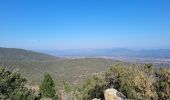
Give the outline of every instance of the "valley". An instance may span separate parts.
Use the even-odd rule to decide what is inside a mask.
[[[29,84],[37,84],[41,81],[44,74],[46,73],[50,73],[56,82],[60,84],[60,82],[65,81],[67,81],[75,85],[81,85],[83,82],[97,73],[100,73],[105,71],[112,65],[118,62],[124,62],[128,63],[139,64],[152,63],[154,66],[159,67],[163,66],[164,67],[169,67],[170,65],[170,61],[169,59],[157,58],[147,58],[123,56],[112,56],[114,57],[108,56],[63,56],[57,57],[42,53],[35,52],[26,50],[10,48],[1,48],[0,51],[0,66],[1,66],[11,71],[16,71],[20,73],[26,77],[29,81]]]

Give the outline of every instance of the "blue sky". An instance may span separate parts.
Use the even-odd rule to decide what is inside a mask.
[[[129,48],[136,49],[140,48],[144,49],[163,48],[170,48],[170,0],[0,0],[0,47],[10,47],[30,49],[72,49],[95,48]]]

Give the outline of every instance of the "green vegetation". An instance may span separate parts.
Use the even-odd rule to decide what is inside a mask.
[[[110,59],[94,58],[78,58],[76,59],[55,59],[39,61],[24,61],[16,60],[18,61],[12,60],[0,60],[0,65],[7,69],[11,71],[19,71],[23,76],[27,78],[29,83],[38,84],[42,79],[44,74],[47,72],[52,76],[53,76],[54,80],[62,80],[70,82],[70,83],[79,85],[83,83],[84,81],[85,80],[94,75],[93,74],[93,73],[97,73],[105,70],[110,67],[108,66],[116,62]]]
[[[155,68],[151,65],[145,65],[141,66],[137,65],[129,65],[120,63],[112,66],[107,72],[100,75],[98,75],[87,81],[80,90],[79,100],[88,100],[94,98],[104,98],[103,95],[103,91],[108,88],[112,87],[123,93],[128,99],[147,100],[158,100],[156,99],[162,100],[166,100],[170,99],[170,69],[168,68]]]
[[[160,70],[156,72],[157,82],[156,87],[156,91],[158,95],[158,96],[160,99],[161,100],[165,99],[166,100],[170,99],[170,69],[162,68],[160,68]]]
[[[153,66],[150,64],[140,65],[136,64],[132,64],[122,63],[121,61],[121,63],[117,63],[112,66],[111,67],[107,72],[102,72],[104,73],[97,74],[93,77],[85,82],[83,86],[76,88],[65,81],[63,81],[62,85],[58,85],[58,86],[60,90],[56,92],[55,84],[52,78],[49,74],[45,74],[43,79],[39,87],[40,87],[40,92],[43,98],[42,99],[46,98],[50,98],[53,100],[57,100],[64,97],[70,100],[76,100],[74,99],[83,100],[90,100],[94,98],[100,98],[104,100],[104,96],[103,93],[105,89],[113,87],[125,95],[127,99],[144,100],[169,100],[170,98],[170,69],[168,68],[157,68]],[[37,98],[34,91],[25,87],[26,82],[25,78],[21,77],[21,75],[15,72],[13,73],[2,68],[0,68],[0,99],[6,99],[10,98],[12,100],[36,100],[34,99],[38,100],[42,97]]]
[[[63,86],[64,92],[69,93],[74,90],[72,88],[72,87],[68,82],[64,81],[63,82]]]
[[[17,49],[12,49],[15,51],[10,51],[9,55],[5,50],[0,48],[0,65],[5,68],[0,68],[0,99],[23,100],[32,100],[37,99],[35,100],[50,98],[54,100],[61,98],[66,98],[69,100],[89,100],[93,98],[99,98],[104,99],[103,91],[108,88],[112,87],[123,93],[128,99],[147,100],[153,99],[154,100],[170,100],[170,69],[165,67],[161,68],[157,68],[149,64],[144,65],[142,64],[133,64],[118,62],[109,59],[95,58],[82,58],[74,59],[54,58],[51,56],[40,54],[35,53],[35,52],[19,50]],[[25,87],[28,85],[35,85],[27,82],[32,82],[38,84],[41,80],[40,87],[40,96],[34,95],[38,93],[31,88]],[[113,64],[107,72],[103,72],[110,67],[108,66]],[[43,76],[45,72],[50,73],[45,75],[43,80]],[[20,73],[27,78],[27,80],[20,75]],[[9,71],[18,71],[13,73]],[[56,92],[55,84],[58,91]],[[82,82],[85,85],[81,86]],[[90,80],[89,78],[93,76]],[[6,68],[7,70],[3,69]],[[84,80],[89,79],[86,81]]]
[[[43,97],[51,98],[55,97],[56,92],[55,89],[55,85],[53,81],[51,76],[49,74],[45,74],[47,75],[44,75],[44,78],[40,85],[40,91]]]
[[[3,68],[0,67],[0,100],[7,100],[5,99],[14,100],[38,100],[46,98],[51,98],[53,100],[58,100],[58,96],[56,95],[55,86],[54,81],[53,83],[52,77],[48,74],[47,73],[44,77],[44,79],[40,85],[40,94],[36,95],[35,91],[26,87],[26,82],[28,81],[19,74],[20,73],[15,72],[11,73],[13,72],[8,71]]]
[[[9,60],[20,61],[40,61],[45,60],[56,59],[56,57],[45,54],[32,51],[20,49],[12,48],[1,48],[0,46],[0,60],[11,61]]]
[[[18,100],[33,100],[34,98],[34,93],[33,91],[28,89],[29,88],[24,87],[26,82],[26,79],[22,77],[19,73],[14,72],[14,73],[9,72],[11,71],[6,71],[5,69],[0,67],[0,98],[1,100],[5,99]]]

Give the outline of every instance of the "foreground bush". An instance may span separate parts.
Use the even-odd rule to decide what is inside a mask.
[[[169,100],[170,98],[170,69],[162,68],[160,68],[160,70],[156,72],[157,82],[156,86],[156,90],[160,100]]]
[[[32,100],[34,99],[34,95],[33,91],[28,89],[25,86],[24,88],[26,81],[26,79],[22,77],[21,76],[20,74],[15,72],[16,73],[11,73],[10,71],[6,71],[5,69],[0,67],[0,98],[1,100],[5,99],[16,100]]]
[[[169,100],[170,98],[170,69],[166,68],[154,68],[151,64],[145,65],[133,65],[127,64],[119,63],[114,65],[107,71],[107,72],[100,75],[94,77],[86,82],[82,88],[80,90],[80,94],[78,98],[84,100],[88,100],[94,98],[101,98],[102,100],[104,99],[103,92],[104,90],[108,88],[112,88],[112,87],[116,89],[125,95],[127,99],[144,100],[158,100],[156,99],[163,100]]]
[[[55,95],[56,93],[55,89],[55,85],[53,81],[51,76],[49,74],[45,74],[44,77],[44,78],[41,83],[40,86],[40,91],[43,97],[51,98],[56,99],[57,99],[57,96]]]

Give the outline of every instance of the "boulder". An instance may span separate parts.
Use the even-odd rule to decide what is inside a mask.
[[[93,99],[91,100],[100,100],[102,99],[95,98]]]
[[[104,92],[104,94],[105,100],[126,100],[125,96],[121,93],[117,91],[117,90],[113,88],[108,88],[110,89],[106,89]]]

